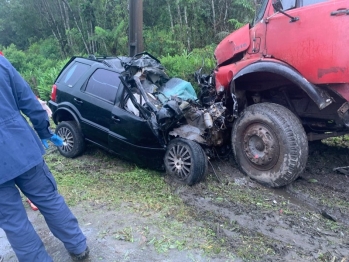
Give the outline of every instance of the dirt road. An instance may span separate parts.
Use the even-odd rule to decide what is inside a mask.
[[[82,202],[71,208],[77,217],[88,239],[91,250],[91,261],[218,261],[316,261],[349,262],[349,175],[344,173],[347,170],[333,171],[337,167],[349,166],[349,147],[347,143],[333,141],[329,144],[319,143],[311,143],[307,167],[303,175],[292,184],[283,189],[270,189],[262,186],[240,173],[232,157],[227,160],[217,160],[212,162],[209,176],[204,182],[192,187],[188,187],[176,184],[165,176],[164,181],[169,184],[173,193],[179,196],[190,210],[193,219],[181,225],[181,230],[188,230],[192,228],[209,228],[214,234],[213,238],[222,248],[208,253],[199,245],[193,245],[189,248],[170,247],[166,252],[160,252],[153,244],[149,232],[160,231],[161,225],[152,223],[157,214],[142,216],[125,208],[129,203],[125,203],[116,210],[105,204],[96,205],[92,202]],[[27,207],[28,215],[44,242],[55,262],[71,261],[63,246],[48,230],[40,213],[32,211]],[[0,229],[0,253],[5,255],[5,261],[17,261],[3,233]],[[193,236],[191,242],[200,241]]]

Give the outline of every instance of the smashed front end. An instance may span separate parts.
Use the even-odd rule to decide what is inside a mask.
[[[146,119],[159,140],[164,146],[174,137],[179,137],[194,141],[200,144],[205,150],[208,155],[212,157],[218,154],[224,154],[228,152],[227,143],[229,139],[229,128],[227,128],[226,109],[221,102],[215,102],[215,91],[209,90],[210,85],[205,89],[204,85],[201,85],[201,90],[198,98],[193,86],[187,81],[177,78],[169,78],[164,68],[157,59],[146,53],[144,53],[126,62],[124,66],[126,70],[124,78],[121,79],[125,87],[127,95],[126,96],[125,109],[137,115]]]

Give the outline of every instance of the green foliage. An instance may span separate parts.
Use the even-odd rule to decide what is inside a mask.
[[[37,53],[49,59],[65,58],[74,55],[96,54],[103,55],[123,55],[128,53],[128,27],[129,18],[128,1],[122,0],[75,0],[63,1],[41,0],[0,0],[0,29],[0,46],[8,47],[13,43],[21,50],[35,49]],[[144,44],[145,49],[157,56],[178,55],[184,50],[192,51],[196,48],[201,48],[221,40],[222,35],[232,31],[251,21],[254,13],[254,0],[179,0],[173,1],[143,0]],[[12,59],[17,63],[17,59]]]
[[[172,77],[178,77],[193,83],[195,82],[193,76],[194,72],[198,70],[199,68],[203,67],[203,72],[208,73],[212,71],[215,66],[215,61],[213,55],[214,50],[214,46],[210,45],[202,49],[194,49],[191,53],[186,50],[182,50],[182,54],[173,56],[167,55],[161,58],[161,62],[165,67],[168,74]]]
[[[43,100],[49,100],[50,95],[53,83],[60,71],[66,63],[68,59],[56,62],[49,59],[46,64],[52,63],[51,66],[45,67],[47,66],[40,66],[30,70],[24,71],[22,75],[31,86],[35,94],[39,96]]]
[[[6,48],[5,48],[2,50],[5,56],[12,64],[17,70],[21,72],[21,71],[25,69],[26,63],[26,55],[24,51],[18,50],[16,46],[13,44],[11,44],[11,45]]]
[[[45,100],[49,98],[51,87],[56,77],[68,58],[72,56],[84,56],[89,54],[113,56],[118,55],[127,55],[129,50],[128,43],[129,18],[128,1],[120,0],[74,0],[64,1],[30,0],[0,0],[0,20],[0,44],[5,55],[28,82],[35,93]],[[204,73],[210,73],[214,69],[215,65],[213,54],[215,46],[222,38],[252,19],[254,3],[252,0],[179,0],[173,1],[143,0],[143,27],[144,50],[159,58],[172,77],[178,77],[194,83],[193,73],[203,66]]]
[[[233,25],[234,29],[238,29],[240,28],[245,24],[240,22],[236,19],[229,19],[231,20],[227,20]]]
[[[27,52],[19,50],[13,44],[3,50],[4,55],[21,74],[31,87],[34,93],[44,100],[48,100],[51,92],[52,84],[60,71],[67,61],[67,59],[62,60],[58,60],[59,55],[60,57],[59,51],[54,43],[55,41],[52,39],[41,40],[38,42],[32,44]]]
[[[146,27],[143,32],[144,40],[144,47],[147,51],[155,56],[159,57],[167,55],[168,56],[172,56],[178,54],[180,50],[185,50],[185,45],[180,41],[176,38],[174,31],[157,28]]]
[[[95,29],[95,35],[93,39],[100,43],[101,47],[99,52],[100,54],[113,55],[127,55],[128,51],[127,44],[128,41],[127,34],[125,33],[127,25],[124,21],[121,21],[115,28],[111,30],[107,29],[103,29],[102,27],[96,26]]]

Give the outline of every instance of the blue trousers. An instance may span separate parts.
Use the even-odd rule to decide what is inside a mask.
[[[45,249],[43,243],[28,219],[18,188],[38,207],[53,235],[62,241],[68,252],[76,254],[82,253],[86,248],[86,239],[79,227],[77,219],[72,213],[66,204],[63,197],[57,192],[57,187],[55,179],[49,170],[44,160],[43,163],[38,165],[12,180],[6,182],[0,185],[0,227],[4,230],[11,245],[19,261],[32,262],[47,262],[52,260]]]

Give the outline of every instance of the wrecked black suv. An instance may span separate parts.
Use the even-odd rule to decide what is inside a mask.
[[[178,78],[169,78],[160,62],[148,53],[142,53],[132,57],[74,57],[70,59],[56,79],[52,89],[51,99],[48,104],[53,112],[53,120],[57,126],[56,133],[64,139],[64,145],[58,149],[63,156],[74,158],[83,152],[86,141],[91,142],[136,163],[154,168],[165,168],[166,172],[178,180],[189,185],[193,185],[203,179],[207,170],[207,156],[225,151],[227,138],[225,123],[225,109],[221,103],[209,103],[203,107],[190,83]]]

